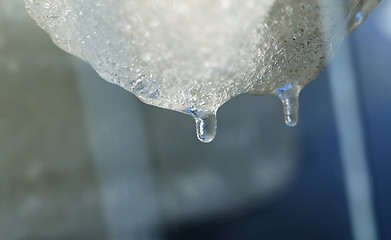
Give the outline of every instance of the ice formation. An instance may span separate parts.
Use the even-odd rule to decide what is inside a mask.
[[[298,97],[300,90],[324,69],[340,41],[363,21],[380,0],[192,0],[24,0],[28,11],[36,22],[49,33],[55,43],[64,50],[81,58],[90,64],[103,79],[120,86],[134,94],[145,103],[185,113],[194,117],[197,127],[197,136],[203,143],[212,141],[216,133],[216,113],[219,107],[232,98],[243,93],[258,95],[274,94],[280,98],[283,104],[286,124],[294,127],[298,118]]]

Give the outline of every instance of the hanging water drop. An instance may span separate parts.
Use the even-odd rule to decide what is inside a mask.
[[[209,143],[214,139],[216,135],[217,123],[216,112],[214,111],[202,111],[198,109],[192,108],[187,111],[194,117],[196,124],[196,130],[197,136],[200,141],[204,143]]]
[[[284,110],[284,116],[286,125],[290,126],[294,126],[297,124],[298,120],[298,106],[299,108],[298,98],[301,88],[299,85],[292,83],[288,85],[277,90],[275,93],[280,99],[282,102]]]

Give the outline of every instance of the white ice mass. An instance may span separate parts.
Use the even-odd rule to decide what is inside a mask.
[[[279,96],[283,103],[286,123],[292,127],[297,123],[298,97],[300,90],[320,73],[328,63],[340,41],[360,24],[381,0],[124,0],[24,0],[29,13],[39,26],[48,32],[55,43],[64,50],[81,58],[90,64],[103,79],[120,86],[134,94],[145,103],[189,114],[196,120],[198,138],[203,142],[211,142],[216,134],[216,113],[219,107],[232,98],[243,93],[258,95],[273,94]]]

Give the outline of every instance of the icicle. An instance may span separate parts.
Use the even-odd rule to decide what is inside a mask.
[[[291,83],[291,84],[285,86],[277,90],[275,93],[280,99],[282,102],[284,110],[285,123],[289,126],[294,126],[297,124],[298,120],[298,106],[299,108],[298,98],[301,88],[301,87],[296,84]]]
[[[196,123],[196,130],[197,136],[200,141],[204,143],[210,143],[214,138],[216,134],[217,123],[216,112],[214,111],[204,111],[197,109],[193,108],[188,111],[194,118]]]

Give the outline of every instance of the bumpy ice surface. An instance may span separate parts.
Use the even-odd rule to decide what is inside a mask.
[[[131,0],[24,0],[28,11],[35,21],[50,34],[53,40],[60,48],[85,60],[106,80],[122,87],[135,95],[145,103],[190,114],[195,118],[198,138],[204,142],[212,141],[216,132],[216,113],[219,107],[231,98],[243,93],[258,95],[275,94],[281,98],[284,108],[286,124],[293,126],[297,121],[298,97],[300,90],[324,69],[338,44],[346,34],[358,26],[367,15],[377,5],[378,0],[220,0],[213,1],[207,0]]]

